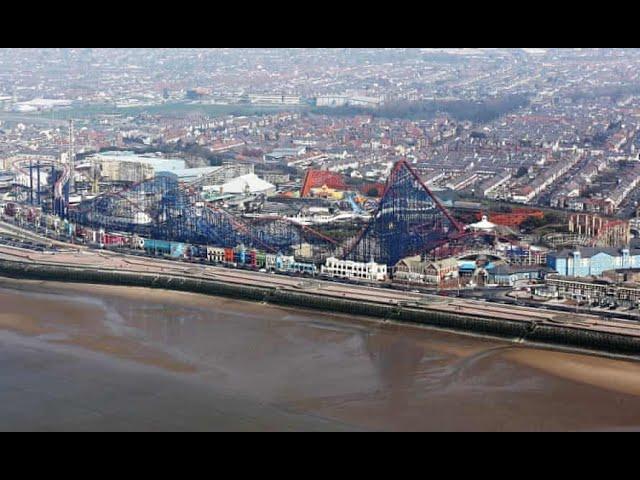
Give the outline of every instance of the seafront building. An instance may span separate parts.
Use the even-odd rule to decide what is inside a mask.
[[[578,277],[597,276],[608,270],[623,269],[640,268],[640,249],[619,248],[592,248],[584,247],[582,248],[573,250],[569,249],[564,249],[557,252],[550,252],[547,256],[547,266],[553,269],[561,276],[571,276]]]
[[[423,260],[419,255],[401,259],[394,267],[394,279],[399,281],[419,283],[436,284],[440,284],[448,279],[459,277],[459,263],[457,259],[453,257],[435,261]]]
[[[533,281],[543,280],[546,274],[552,272],[553,270],[542,265],[519,265],[503,264],[501,265],[496,265],[486,269],[488,276],[487,280],[489,284],[496,284],[502,286],[517,287],[515,286],[529,284]]]
[[[334,257],[329,257],[321,267],[321,273],[333,277],[351,279],[357,279],[375,281],[384,281],[387,277],[387,265],[376,263],[373,259],[369,262],[358,262],[346,260],[342,260]]]
[[[570,276],[548,275],[543,286],[535,289],[536,295],[558,299],[568,299],[580,302],[586,302],[590,304],[614,304],[633,308],[640,306],[640,283],[637,282],[637,278],[630,278],[625,275],[620,278],[620,271],[607,271],[603,277],[576,277]]]

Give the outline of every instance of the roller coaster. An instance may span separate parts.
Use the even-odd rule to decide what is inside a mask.
[[[310,228],[280,217],[262,217],[254,219],[244,219],[231,214],[222,209],[207,206],[197,207],[197,200],[194,194],[181,187],[176,176],[170,173],[162,173],[149,180],[135,184],[127,189],[105,193],[93,199],[85,201],[69,211],[69,220],[85,227],[116,232],[121,231],[156,239],[231,247],[242,244],[250,248],[258,248],[271,252],[286,252],[305,243],[331,249],[337,245],[335,241]]]
[[[71,174],[69,165],[52,159],[36,160],[34,165],[34,159],[15,159],[11,166],[13,171],[29,179],[29,185],[20,185],[28,190],[29,197],[28,200],[30,204],[40,206],[43,202],[42,170],[49,170],[49,184],[52,185],[51,189],[51,208],[53,212],[61,216],[66,216],[66,209],[69,203],[69,182]],[[34,169],[36,173],[34,180]],[[34,191],[36,195],[34,199]]]
[[[454,218],[425,184],[415,170],[406,161],[402,160],[395,164],[388,179],[377,209],[368,223],[346,248],[344,257],[356,261],[367,261],[373,258],[388,265],[394,265],[401,259],[408,256],[424,253],[465,232],[463,225]]]
[[[385,190],[374,214],[359,233],[343,244],[309,227],[278,216],[259,217],[250,219],[234,215],[222,209],[200,204],[193,189],[184,188],[173,173],[162,173],[150,180],[135,184],[123,190],[106,192],[92,199],[84,201],[68,210],[68,219],[72,222],[88,228],[113,232],[125,232],[155,239],[230,247],[242,244],[249,248],[256,248],[270,252],[290,252],[305,245],[310,245],[314,251],[358,261],[374,260],[391,266],[407,256],[428,252],[466,234],[463,225],[454,218],[424,183],[416,172],[405,160],[396,163],[386,183]]]

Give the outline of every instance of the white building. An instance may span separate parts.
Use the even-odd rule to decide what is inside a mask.
[[[265,268],[268,270],[288,270],[290,266],[294,264],[295,260],[294,256],[288,256],[277,254],[266,254],[265,259]]]
[[[276,104],[293,105],[297,105],[301,104],[301,97],[297,95],[271,94],[249,94],[249,99],[252,104]]]
[[[222,263],[225,258],[225,249],[221,247],[207,247],[207,257],[210,262],[218,263]]]
[[[276,189],[274,185],[259,178],[254,173],[237,177],[221,185],[206,186],[202,188],[205,191],[213,191],[226,194],[260,194],[271,195],[275,193]]]
[[[358,94],[343,93],[345,94],[331,95],[323,95],[316,97],[316,105],[319,106],[338,107],[347,105],[352,106],[374,107],[378,107],[384,103],[384,96],[370,96]]]
[[[374,281],[384,281],[387,277],[387,266],[383,264],[379,264],[372,260],[366,263],[343,260],[333,257],[329,257],[321,267],[321,273],[333,277],[352,279],[360,279]]]
[[[479,222],[468,225],[468,228],[474,231],[483,231],[490,232],[495,230],[496,225],[491,222],[489,222],[487,216],[483,214],[481,221]]]

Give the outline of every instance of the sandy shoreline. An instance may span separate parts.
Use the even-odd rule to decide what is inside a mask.
[[[537,350],[519,349],[503,352],[503,356],[521,364],[526,365],[556,376],[617,392],[636,396],[640,396],[640,363],[631,361],[617,360],[594,356],[555,351],[549,351],[544,355],[540,355]]]
[[[23,336],[43,352],[73,351],[73,365],[83,366],[85,352],[100,356],[108,364],[112,358],[169,375],[205,389],[245,392],[247,396],[304,415],[308,414],[363,428],[402,430],[443,429],[619,429],[640,425],[640,362],[510,343],[503,340],[372,319],[189,293],[133,287],[0,279],[0,341],[11,346],[12,336],[2,335],[2,331]]]
[[[436,351],[461,358],[476,354],[490,347],[500,346],[513,347],[495,354],[534,368],[575,381],[581,381],[593,385],[635,395],[640,395],[640,363],[592,352],[576,353],[550,348],[537,348],[524,345],[518,347],[505,340],[484,337],[474,334],[443,331],[428,326],[394,323],[386,323],[386,331],[411,332],[437,331],[452,335],[485,340],[481,345],[466,345],[462,343],[429,342],[428,346]],[[194,293],[136,287],[9,279],[0,276],[0,288],[5,288],[48,293],[54,288],[56,292],[83,295],[94,295],[121,300],[156,302],[163,305],[202,309],[228,307],[252,313],[260,310],[261,304],[251,301],[208,296]],[[52,328],[46,328],[33,318],[26,316],[17,317],[4,314],[0,316],[0,327],[28,335],[38,335],[52,332]],[[107,339],[104,345],[82,337],[77,337],[68,343],[110,353],[120,352],[124,358],[133,356],[126,353],[127,347],[115,347],[113,339]],[[380,319],[355,316],[333,312],[328,312],[324,315],[361,325],[365,328],[375,328],[383,323]],[[297,308],[275,305],[268,305],[269,310],[280,311],[284,315],[290,312],[298,312]],[[174,365],[177,371],[194,371],[193,367],[179,364]]]
[[[121,335],[115,335],[103,324],[101,306],[97,305],[59,301],[56,295],[61,295],[65,292],[81,295],[94,295],[98,293],[92,286],[77,285],[73,289],[71,285],[59,284],[52,285],[42,282],[18,281],[11,285],[3,281],[0,285],[0,291],[0,303],[4,309],[0,316],[0,329],[32,337],[43,337],[45,342],[81,348],[95,352],[156,367],[173,372],[190,373],[197,371],[195,366],[174,358],[170,355],[151,346]],[[132,299],[140,298],[141,291],[133,293],[122,287],[113,287],[117,289],[111,292],[112,298]],[[23,302],[22,296],[36,291],[39,295],[37,302]],[[11,290],[16,291],[21,297],[12,300]],[[52,295],[52,287],[56,293]]]

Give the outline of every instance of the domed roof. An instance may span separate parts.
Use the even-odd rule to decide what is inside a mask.
[[[488,221],[487,215],[483,215],[481,221],[476,223],[471,224],[468,226],[472,229],[477,230],[484,230],[489,231],[495,229],[496,225]]]

